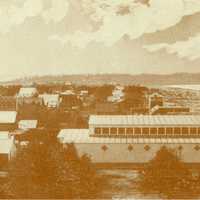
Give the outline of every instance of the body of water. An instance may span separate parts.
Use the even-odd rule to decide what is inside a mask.
[[[194,85],[167,85],[162,87],[165,88],[175,88],[180,89],[193,90],[200,91],[200,85],[198,84]]]

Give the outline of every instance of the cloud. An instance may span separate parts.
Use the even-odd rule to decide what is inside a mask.
[[[68,34],[60,36],[56,36],[64,43],[70,43],[74,46],[82,47],[93,41],[97,42],[101,42],[108,46],[112,45],[122,38],[124,35],[128,35],[131,39],[135,39],[141,36],[146,33],[152,33],[164,30],[175,25],[181,21],[184,16],[191,15],[197,12],[200,12],[200,0],[169,0],[165,1],[161,0],[149,0],[148,4],[142,3],[138,0],[137,1],[131,0],[117,0],[119,1],[111,0],[82,0],[82,8],[84,13],[94,22],[101,24],[97,30],[92,32],[87,32]],[[51,40],[57,38],[54,36],[49,38]],[[81,35],[84,41],[81,41],[80,37]],[[121,12],[124,8],[126,12]]]
[[[37,16],[41,16],[46,23],[48,23],[51,21],[56,22],[54,23],[61,21],[66,15],[68,11],[68,1],[64,0],[48,0],[51,2],[51,6],[49,9],[45,9],[44,6],[44,0],[23,0],[19,1],[13,0],[15,1],[11,1],[0,7],[0,33],[6,34],[7,33],[15,26],[23,24],[27,18],[32,18]],[[19,3],[20,1],[20,4],[16,4]]]
[[[5,34],[6,33],[13,27],[19,25],[23,23],[27,17],[34,17],[38,15],[39,15],[42,10],[43,6],[41,2],[41,0],[27,0],[23,3],[22,7],[17,6],[11,3],[1,7],[0,12],[0,32]]]
[[[189,40],[185,41],[180,41],[173,44],[167,44],[163,43],[161,44],[157,44],[145,46],[143,47],[150,52],[156,52],[163,49],[167,51],[167,53],[172,54],[177,54],[179,58],[186,58],[190,60],[191,61],[193,61],[200,58],[200,34],[195,37],[189,38]]]
[[[66,15],[68,10],[69,4],[67,0],[52,0],[52,4],[51,8],[47,9],[42,15],[44,18],[47,24],[48,23],[51,21],[56,22],[54,23],[61,21]]]

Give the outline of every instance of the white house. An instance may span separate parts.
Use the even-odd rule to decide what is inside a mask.
[[[107,99],[108,102],[119,102],[123,101],[125,95],[123,91],[124,88],[121,86],[116,86],[114,90],[112,92],[112,96],[109,96]]]
[[[0,111],[0,124],[8,124],[6,123],[11,124],[16,122],[16,120],[17,112],[15,111]]]
[[[22,130],[36,129],[37,127],[38,121],[36,120],[20,120],[18,123],[18,128]]]
[[[36,88],[32,87],[24,87],[20,88],[20,90],[17,96],[18,98],[22,97],[21,98],[31,97],[35,96],[38,92]]]
[[[59,107],[60,103],[60,99],[59,94],[43,94],[38,96],[43,99],[44,105],[48,107],[49,108],[55,108]]]
[[[2,170],[8,163],[8,162],[14,154],[15,153],[15,149],[14,138],[13,136],[10,136],[9,132],[4,132],[0,131],[0,170]]]
[[[116,96],[118,97],[114,96],[108,96],[107,99],[108,102],[117,103],[124,101],[123,100],[123,98]]]
[[[75,95],[75,92],[72,90],[67,90],[61,93],[62,96],[67,95],[65,96],[70,95]]]
[[[11,131],[15,129],[17,113],[16,111],[0,111],[0,131]]]
[[[123,97],[124,96],[124,92],[121,90],[115,90],[117,89],[113,90],[112,95],[115,97]]]
[[[80,92],[80,96],[84,96],[88,95],[89,91],[88,93],[88,90],[81,90]]]

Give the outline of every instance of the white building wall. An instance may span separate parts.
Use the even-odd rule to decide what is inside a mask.
[[[182,160],[189,163],[200,163],[200,150],[195,150],[195,148],[196,144],[143,144],[94,144],[90,143],[92,144],[74,144],[77,148],[79,155],[87,154],[92,157],[91,158],[93,162],[98,163],[143,163],[147,162],[153,158],[158,150],[164,145],[165,146],[171,148],[176,149],[178,154],[179,155],[180,155]],[[151,148],[148,151],[144,149],[146,145],[147,145]],[[133,148],[132,151],[128,150],[129,145],[132,145]],[[107,147],[107,151],[102,149],[104,145]],[[177,149],[181,146],[182,146],[182,151]]]

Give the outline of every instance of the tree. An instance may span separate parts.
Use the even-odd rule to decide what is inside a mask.
[[[79,157],[73,144],[69,144],[66,149],[52,137],[49,137],[44,140],[33,139],[27,146],[19,149],[15,158],[11,161],[8,174],[7,190],[12,198],[22,198],[26,199],[33,198],[63,199],[82,198],[97,198],[100,193],[101,177],[98,176],[89,158],[86,156]]]
[[[114,86],[112,85],[104,85],[100,86],[94,86],[89,88],[89,94],[93,94],[95,97],[95,99],[97,103],[102,102],[103,102],[107,101],[107,97],[110,96],[112,96],[112,92],[114,88]]]
[[[119,104],[120,106],[120,110],[130,111],[136,113],[144,113],[145,111],[146,106],[147,108],[146,101],[146,96],[145,96],[148,91],[149,90],[145,87],[140,86],[128,85],[130,86],[126,86],[124,91],[125,95],[125,97],[124,101]],[[144,109],[139,109],[137,108],[142,108]]]
[[[139,191],[145,194],[156,194],[162,197],[166,198],[190,198],[196,195],[197,188],[199,188],[199,183],[192,177],[192,173],[186,165],[181,161],[173,150],[162,147],[157,153],[154,159],[152,159],[144,169],[140,171],[139,179],[137,183]]]

